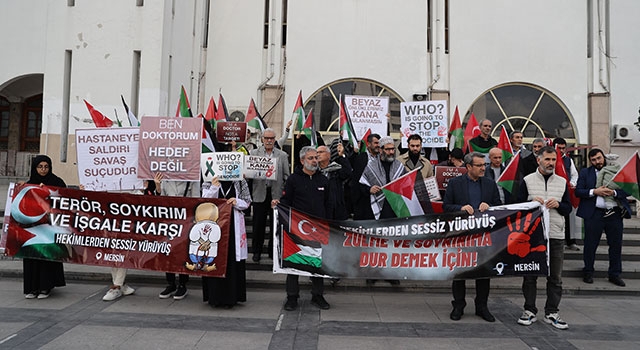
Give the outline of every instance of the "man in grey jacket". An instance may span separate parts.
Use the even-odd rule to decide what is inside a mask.
[[[284,189],[284,183],[290,174],[289,165],[286,153],[274,147],[276,135],[274,129],[268,128],[263,131],[262,140],[262,146],[251,151],[250,154],[254,156],[268,157],[277,159],[277,180],[254,179],[252,183],[253,227],[252,250],[253,254],[252,259],[255,263],[260,261],[264,243],[267,223],[272,227],[273,216],[272,218],[271,200],[280,198]],[[269,251],[268,255],[272,258],[272,240],[269,238]]]

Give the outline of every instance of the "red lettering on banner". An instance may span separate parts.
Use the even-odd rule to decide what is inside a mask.
[[[387,267],[387,259],[388,257],[386,253],[378,252],[362,252],[360,255],[360,262],[359,267]]]
[[[394,253],[391,257],[391,267],[396,268],[412,268],[417,267],[421,268],[438,267],[437,262],[438,253]]]
[[[388,248],[388,239],[376,237],[370,237],[360,234],[353,233],[349,232],[345,232],[345,239],[343,242],[343,247],[350,247],[373,248]]]

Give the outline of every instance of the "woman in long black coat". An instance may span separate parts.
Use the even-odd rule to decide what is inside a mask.
[[[36,298],[41,299],[47,298],[54,287],[66,286],[64,275],[63,265],[61,262],[24,258],[23,263],[24,272],[23,277],[25,298],[30,299]],[[67,187],[65,182],[59,177],[52,173],[52,161],[47,155],[39,155],[34,158],[31,167],[30,178],[27,183],[43,186]]]

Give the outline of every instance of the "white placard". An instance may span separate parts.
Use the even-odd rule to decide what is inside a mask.
[[[407,147],[407,140],[410,135],[414,134],[418,134],[422,137],[423,141],[422,147],[443,147],[447,146],[446,140],[448,132],[448,117],[447,100],[441,101],[401,102],[401,131],[402,137],[401,141],[402,147]]]
[[[217,152],[213,153],[203,153],[201,156],[201,171],[204,182],[210,182],[216,175],[219,181],[233,181],[242,179],[243,171],[244,154],[237,152]]]
[[[78,176],[80,184],[84,186],[86,190],[97,191],[126,191],[134,189],[142,189],[142,179],[138,179],[138,162],[139,128],[129,127],[125,128],[108,128],[76,129],[76,143]]]
[[[269,180],[276,180],[278,175],[277,158],[265,157],[260,156],[246,155],[244,165],[245,166],[244,173],[246,178],[262,179]]]
[[[361,140],[368,129],[371,129],[371,133],[376,133],[382,136],[388,135],[388,121],[387,117],[389,106],[389,96],[383,96],[378,97],[374,96],[365,96],[345,95],[345,105],[351,119],[357,140]]]

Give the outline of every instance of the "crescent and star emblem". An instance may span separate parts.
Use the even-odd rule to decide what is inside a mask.
[[[305,235],[308,235],[311,234],[303,230],[303,227],[304,223],[309,223],[310,226],[311,224],[308,220],[301,220],[298,224],[298,231]],[[314,233],[317,231],[316,227],[315,227],[312,225],[312,233]]]

